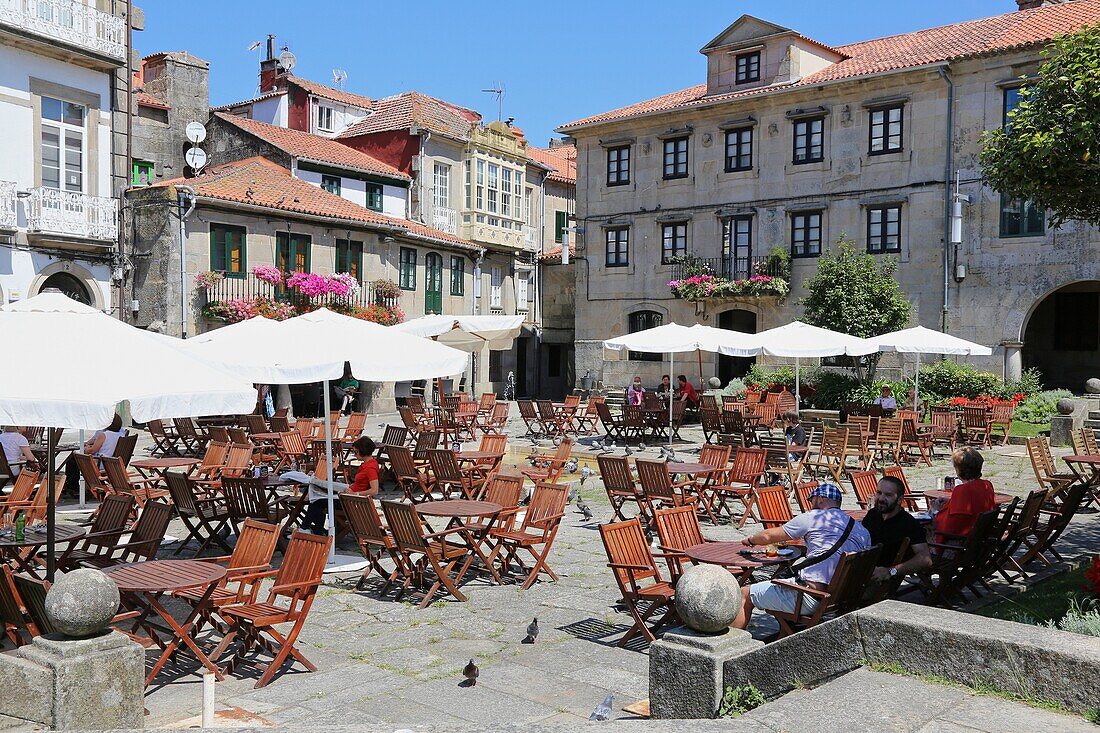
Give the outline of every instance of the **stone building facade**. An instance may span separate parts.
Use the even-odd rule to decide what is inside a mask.
[[[1100,232],[1073,222],[1055,230],[1028,203],[1005,200],[983,184],[978,159],[980,133],[1005,123],[1023,77],[1036,73],[1042,47],[1055,36],[1100,21],[1100,1],[1074,0],[1023,9],[1001,16],[833,48],[767,21],[745,15],[701,49],[707,60],[706,83],[562,126],[577,144],[577,373],[590,370],[609,386],[625,384],[635,372],[654,382],[665,366],[603,351],[600,341],[661,322],[696,323],[753,332],[781,325],[800,316],[799,298],[820,254],[845,235],[862,250],[899,259],[897,280],[913,304],[913,322],[995,347],[993,356],[973,361],[1012,378],[1029,365],[1042,369],[1049,383],[1078,389],[1100,361]],[[673,297],[668,283],[685,273],[671,258],[687,254],[703,259],[715,273],[736,281],[762,272],[777,274],[768,256],[777,249],[791,256],[788,297],[762,295],[684,300]],[[703,372],[727,379],[746,368],[746,362],[705,355]],[[965,204],[962,243],[952,244],[949,218],[957,181]]]

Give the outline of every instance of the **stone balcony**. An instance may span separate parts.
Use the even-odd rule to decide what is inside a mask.
[[[458,234],[458,223],[456,210],[450,208],[435,206],[433,213],[432,226],[436,229],[451,234]]]
[[[28,235],[49,239],[74,240],[92,240],[97,244],[112,244],[118,240],[118,199],[84,194],[43,187],[31,188],[27,196],[21,196],[26,217]]]
[[[79,0],[0,0],[0,31],[16,45],[28,46],[41,53],[66,57],[74,51],[88,55],[93,58],[92,66],[103,68],[118,67],[126,62],[126,24],[124,19],[101,11]]]
[[[16,191],[17,185],[13,182],[0,180],[0,231],[5,230],[13,230],[17,228]]]

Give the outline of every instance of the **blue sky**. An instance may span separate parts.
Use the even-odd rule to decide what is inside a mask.
[[[187,50],[211,62],[211,101],[214,105],[254,96],[262,49],[250,52],[247,46],[272,32],[298,56],[297,75],[331,84],[333,67],[348,71],[347,90],[378,98],[413,89],[479,110],[489,121],[497,116],[493,97],[480,91],[498,81],[505,85],[504,117],[513,116],[534,144],[545,145],[556,125],[705,81],[705,59],[697,50],[744,12],[772,21],[828,44],[840,44],[1009,12],[1016,7],[1014,0],[920,0],[911,3],[886,0],[679,0],[569,0],[480,4],[496,17],[492,24],[475,19],[468,9],[478,4],[424,0],[415,3],[372,0],[185,0],[145,0],[146,30],[135,34],[135,46],[143,56],[158,51]]]

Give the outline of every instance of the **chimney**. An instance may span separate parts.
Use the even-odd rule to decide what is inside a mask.
[[[278,61],[275,55],[275,34],[268,34],[266,44],[266,58],[261,61],[259,76],[259,90],[260,94],[268,93],[274,89],[276,85],[276,81],[280,71]]]
[[[1017,0],[1018,10],[1026,10],[1033,9],[1045,6],[1062,4],[1070,2],[1073,0]]]

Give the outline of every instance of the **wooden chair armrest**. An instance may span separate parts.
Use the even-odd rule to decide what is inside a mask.
[[[261,580],[268,577],[273,577],[277,574],[277,570],[272,569],[264,571],[236,576],[232,579],[236,582],[247,582],[249,583]]]
[[[446,537],[447,535],[458,534],[465,527],[459,526],[424,535],[424,540],[438,539]]]
[[[317,588],[320,584],[320,580],[305,583],[287,584],[273,586],[270,590],[273,593],[292,594],[296,593],[300,596],[305,591]]]
[[[270,564],[265,564],[231,569],[227,570],[226,578],[231,581],[236,582],[242,578],[259,574],[263,574],[271,570]]]
[[[608,563],[607,566],[613,569],[633,570],[640,571],[652,571],[652,567],[639,565],[615,563]]]
[[[564,513],[553,515],[544,517],[540,520],[532,521],[529,525],[543,528],[546,526],[552,526],[563,518],[564,518]]]
[[[109,623],[112,624],[139,617],[142,613],[138,611],[129,611],[125,612],[119,613],[112,617]]]
[[[793,581],[785,579],[777,579],[771,581],[773,585],[778,585],[789,588],[798,592],[814,596],[821,599],[828,598],[830,594],[827,592],[801,585]]]

